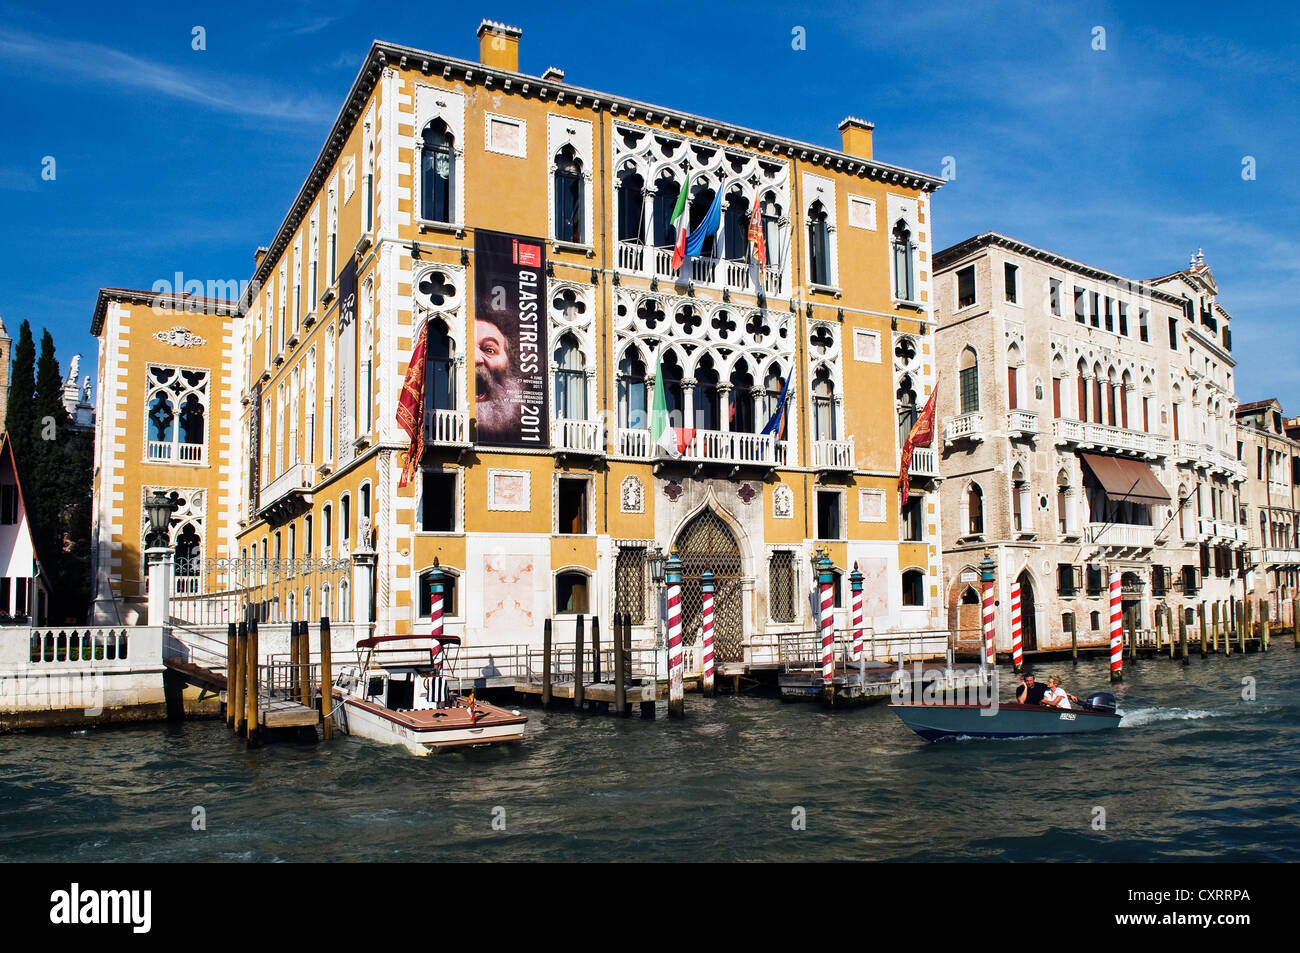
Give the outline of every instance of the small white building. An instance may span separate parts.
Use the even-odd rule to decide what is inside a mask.
[[[42,624],[46,621],[51,587],[38,559],[12,446],[7,432],[0,436],[0,625],[12,622]]]

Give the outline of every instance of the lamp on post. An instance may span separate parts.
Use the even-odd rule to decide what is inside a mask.
[[[658,660],[657,671],[667,674],[666,646],[663,629],[666,613],[666,555],[659,544],[655,544],[646,557],[652,583],[655,589],[657,612],[655,628],[655,645],[657,654],[664,653]]]
[[[148,589],[148,625],[153,626],[165,626],[169,620],[169,603],[173,552],[168,531],[171,516],[177,504],[161,491],[155,491],[143,502],[150,529],[146,539],[145,559],[147,567]]]

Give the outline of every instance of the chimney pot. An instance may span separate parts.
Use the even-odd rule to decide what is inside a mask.
[[[483,19],[477,31],[477,35],[480,41],[480,62],[486,67],[500,69],[511,72],[518,72],[518,61],[519,43],[522,32],[520,28],[489,20]]]
[[[850,155],[865,159],[873,159],[873,137],[874,123],[853,116],[849,116],[842,120],[838,127],[842,135],[842,151]]]

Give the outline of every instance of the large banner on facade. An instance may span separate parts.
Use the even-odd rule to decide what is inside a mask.
[[[337,421],[337,461],[340,465],[350,460],[354,454],[355,422],[356,321],[357,309],[357,276],[356,257],[349,258],[338,277],[339,299],[337,346],[337,395],[336,399]]]
[[[544,240],[478,229],[475,234],[475,358],[477,443],[490,445],[543,448],[549,444],[547,371],[548,361],[545,310]]]

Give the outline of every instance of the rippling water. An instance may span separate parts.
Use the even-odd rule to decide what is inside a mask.
[[[1114,733],[1070,738],[926,744],[883,706],[832,712],[761,698],[687,698],[688,719],[647,721],[531,710],[528,740],[515,747],[415,758],[401,750],[348,739],[314,745],[278,743],[250,752],[217,721],[0,737],[0,859],[69,861],[614,859],[621,860],[980,860],[1300,860],[1300,822],[1296,815],[1300,653],[1277,643],[1267,655],[1138,663],[1117,693],[1126,718]],[[1105,687],[1104,661],[1056,665],[1076,695]],[[207,831],[190,829],[195,806],[205,808]],[[1255,678],[1256,700],[1241,700],[1245,676]],[[795,807],[806,811],[806,830],[792,830]],[[1096,807],[1105,809],[1106,830],[1092,829]]]

